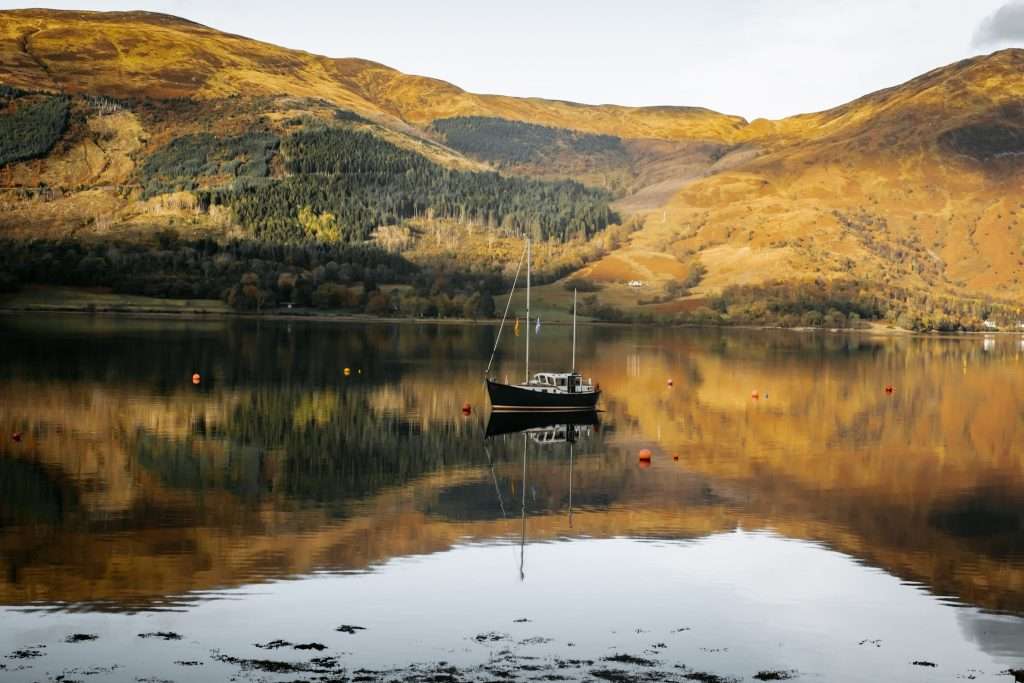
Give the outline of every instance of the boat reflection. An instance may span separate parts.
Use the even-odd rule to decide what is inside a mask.
[[[587,412],[529,413],[504,413],[496,412],[491,414],[487,424],[486,433],[487,438],[523,432],[528,434],[537,444],[558,443],[577,440],[580,436],[591,434],[601,426],[596,410]]]
[[[525,582],[525,546],[527,531],[527,466],[530,441],[542,448],[548,449],[562,445],[566,446],[569,461],[568,510],[569,527],[572,528],[572,489],[574,458],[574,446],[581,437],[590,437],[599,426],[597,411],[582,412],[546,413],[510,413],[492,412],[485,433],[485,439],[504,438],[521,433],[523,437],[521,492],[521,515],[519,579]],[[502,513],[505,517],[505,509],[490,453],[485,444],[485,449]]]

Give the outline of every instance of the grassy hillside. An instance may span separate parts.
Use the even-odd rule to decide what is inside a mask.
[[[1024,108],[1024,51],[1009,50],[942,68],[898,87],[876,93],[830,111],[775,122],[755,121],[744,133],[758,148],[748,159],[687,183],[664,206],[648,214],[645,226],[627,250],[611,255],[586,274],[602,280],[645,279],[657,286],[679,277],[675,266],[653,262],[650,255],[672,255],[681,265],[699,260],[708,271],[697,293],[707,296],[733,285],[759,285],[781,280],[847,279],[941,297],[994,297],[1014,303],[1024,300]]]
[[[0,237],[143,241],[170,229],[183,238],[356,241],[372,236],[383,249],[401,252],[421,267],[453,272],[464,266],[509,275],[496,259],[516,254],[515,234],[551,239],[547,278],[580,268],[572,277],[596,283],[594,311],[611,305],[634,314],[750,322],[811,321],[856,313],[869,293],[875,314],[920,327],[979,322],[994,312],[1009,322],[1024,300],[1024,50],[1008,50],[952,64],[833,109],[774,121],[748,121],[698,108],[598,106],[467,93],[456,86],[358,59],[331,59],[276,47],[159,14],[28,11],[0,12],[0,129],[33,133],[5,136],[0,171]],[[593,237],[619,215],[632,225],[610,239]],[[841,292],[844,300],[818,301],[810,292]]]
[[[611,106],[586,106],[567,102],[472,94],[437,79],[407,75],[374,62],[358,59],[331,59],[233,36],[176,17],[142,12],[113,13],[19,10],[0,13],[0,82],[23,88],[124,97],[142,97],[214,99],[235,95],[274,95],[282,93],[319,98],[378,120],[423,125],[437,119],[466,115],[483,115],[627,137],[724,139],[733,136],[746,121],[700,108],[668,107],[634,108]]]

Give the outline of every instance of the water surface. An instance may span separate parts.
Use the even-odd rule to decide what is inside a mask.
[[[824,680],[1014,680],[1000,673],[1024,667],[1024,340],[1009,336],[944,339],[769,332],[591,327],[579,329],[578,366],[604,389],[599,425],[574,430],[575,443],[516,433],[485,439],[488,418],[482,376],[497,330],[485,325],[370,324],[4,316],[0,329],[0,677],[213,680],[236,676],[275,680],[363,676],[570,677],[715,675],[743,681],[765,670]],[[563,370],[569,359],[570,329],[549,324],[532,342],[534,370]],[[520,378],[523,337],[508,336],[498,360],[497,377]],[[292,662],[298,669],[274,673],[258,662]],[[181,639],[139,638],[155,631],[180,633]],[[636,459],[641,448],[654,452],[649,467]],[[63,642],[75,633],[98,636],[93,640]]]

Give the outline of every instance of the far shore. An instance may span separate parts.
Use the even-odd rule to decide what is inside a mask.
[[[350,324],[354,323],[432,325],[468,325],[493,326],[500,323],[500,319],[440,318],[381,316],[353,313],[333,313],[304,308],[290,310],[277,308],[264,313],[237,311],[222,306],[216,307],[193,306],[184,300],[175,300],[172,306],[110,306],[87,304],[52,304],[16,305],[0,302],[0,314],[7,315],[31,314],[67,314],[152,319],[185,320],[238,319],[249,320],[297,321]],[[706,325],[687,323],[657,323],[600,321],[587,318],[576,320],[579,326],[644,327],[755,330],[784,330],[801,333],[851,334],[878,337],[924,337],[929,339],[997,336],[1024,336],[1024,331],[999,330],[956,332],[916,332],[871,321],[866,327],[847,328],[786,327],[767,325]],[[569,326],[572,320],[558,319],[544,319],[543,325]]]

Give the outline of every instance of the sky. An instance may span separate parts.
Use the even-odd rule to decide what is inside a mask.
[[[323,55],[372,59],[405,72],[441,78],[473,92],[552,98],[596,104],[700,106],[749,118],[775,118],[829,108],[960,59],[1006,47],[1024,47],[1024,0],[618,0],[519,0],[497,3],[480,0],[360,0],[245,0],[93,0],[45,3],[46,7],[103,10],[145,9],[182,16],[217,29]],[[0,0],[0,10],[27,6]]]

